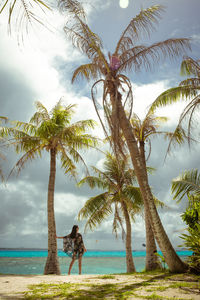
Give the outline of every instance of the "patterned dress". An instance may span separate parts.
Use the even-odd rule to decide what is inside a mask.
[[[84,253],[84,245],[82,237],[83,236],[79,233],[77,233],[75,238],[74,239],[70,238],[70,234],[64,237],[63,240],[63,250],[66,254],[74,259],[77,259],[81,257]]]

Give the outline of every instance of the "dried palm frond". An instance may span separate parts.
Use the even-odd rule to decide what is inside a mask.
[[[119,66],[119,71],[124,71],[132,69],[135,69],[135,71],[139,71],[143,67],[147,70],[151,69],[154,65],[155,62],[159,62],[162,58],[170,57],[168,58],[175,58],[181,54],[189,48],[190,48],[190,40],[185,38],[186,39],[168,39],[164,41],[152,44],[151,46],[146,46],[142,45],[140,46],[134,47],[126,51],[125,50],[124,56],[123,58],[123,54],[121,55],[122,63],[120,67]]]
[[[158,22],[158,19],[160,19],[160,14],[164,9],[164,7],[159,5],[155,5],[147,9],[141,10],[141,11],[136,17],[132,19],[126,28],[123,32],[120,38],[115,51],[116,54],[120,54],[131,47],[138,40],[142,34],[143,33],[145,33],[149,35],[150,33],[154,29],[154,24]]]
[[[0,14],[8,11],[8,26],[10,33],[11,33],[13,26],[18,33],[18,39],[23,42],[24,38],[24,33],[28,34],[30,26],[32,28],[34,24],[38,23],[39,24],[45,27],[47,27],[46,23],[43,19],[46,12],[51,10],[51,8],[48,0],[2,0],[0,6]]]

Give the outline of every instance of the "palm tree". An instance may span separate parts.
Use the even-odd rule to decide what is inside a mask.
[[[184,213],[180,216],[184,222],[186,222],[188,234],[182,234],[180,239],[183,239],[184,243],[183,245],[188,249],[192,251],[192,255],[188,259],[190,270],[193,273],[199,274],[200,270],[200,210],[200,175],[198,169],[194,169],[190,170],[186,170],[180,175],[172,181],[172,188],[173,198],[179,203],[185,195],[187,198],[188,206]]]
[[[180,82],[179,87],[171,88],[159,95],[152,105],[151,109],[154,110],[159,107],[160,107],[175,103],[180,100],[190,100],[189,102],[181,114],[179,120],[176,130],[183,130],[182,126],[183,120],[188,120],[188,141],[190,144],[191,138],[191,131],[194,120],[196,124],[195,113],[199,111],[200,99],[200,60],[195,60],[190,57],[185,57],[182,62],[181,67],[181,75],[188,75],[188,78]]]
[[[132,110],[132,87],[129,78],[122,73],[129,70],[139,71],[143,66],[147,69],[151,68],[152,64],[159,61],[163,56],[173,58],[179,55],[189,48],[189,39],[170,39],[156,43],[150,46],[136,45],[139,39],[145,32],[148,36],[160,17],[160,14],[163,9],[162,6],[153,6],[140,12],[136,17],[132,19],[121,35],[115,49],[113,55],[109,54],[107,58],[101,40],[98,35],[93,32],[86,23],[86,18],[83,8],[78,1],[64,0],[59,0],[61,9],[67,11],[68,16],[72,16],[71,20],[66,25],[64,29],[67,35],[71,40],[74,46],[77,48],[89,58],[90,62],[80,66],[74,72],[72,78],[72,83],[80,76],[88,80],[92,79],[96,80],[92,87],[92,98],[98,115],[100,118],[99,108],[103,106],[106,120],[114,141],[114,149],[116,150],[119,144],[119,130],[122,130],[130,153],[133,165],[141,191],[145,207],[150,217],[153,231],[160,248],[171,271],[181,272],[187,268],[186,264],[180,260],[171,244],[162,224],[156,208],[154,202],[153,196],[148,181],[148,177],[144,168],[139,151],[136,138],[132,130],[129,118]],[[99,105],[96,96],[97,86],[102,83],[103,89],[102,105]],[[106,134],[109,135],[103,121],[99,118]],[[124,112],[127,108],[129,116]]]
[[[109,216],[114,212],[113,231],[117,234],[117,230],[119,226],[122,227],[122,238],[124,233],[123,224],[123,220],[125,220],[126,228],[125,234],[126,246],[126,259],[127,271],[128,273],[136,271],[132,256],[131,235],[131,219],[134,220],[136,213],[141,212],[143,201],[138,187],[133,186],[136,180],[135,179],[134,171],[129,168],[128,156],[124,156],[123,159],[117,158],[109,153],[106,154],[106,159],[103,166],[103,171],[93,166],[93,169],[97,176],[88,176],[82,179],[79,183],[79,185],[86,183],[92,188],[98,187],[106,191],[87,200],[84,206],[80,211],[78,215],[79,219],[87,219],[85,230],[89,229],[92,230],[99,225]],[[120,216],[120,212],[122,213],[122,217]]]
[[[65,106],[59,101],[49,113],[45,107],[39,102],[36,103],[37,110],[31,119],[29,123],[20,122],[16,122],[16,126],[12,128],[4,127],[1,128],[1,136],[11,138],[10,144],[13,145],[17,153],[24,153],[10,173],[12,173],[16,167],[19,173],[28,161],[41,157],[43,151],[46,150],[50,155],[50,171],[48,189],[48,202],[47,206],[48,212],[48,255],[44,271],[44,274],[60,274],[60,271],[57,254],[56,229],[54,210],[54,197],[56,168],[56,158],[59,154],[61,161],[61,166],[64,170],[65,174],[69,173],[74,176],[76,175],[75,169],[76,169],[75,163],[82,162],[85,164],[82,157],[78,151],[81,149],[87,149],[96,145],[97,141],[92,135],[84,133],[86,130],[94,127],[94,122],[91,120],[85,120],[70,124],[73,113],[75,105],[71,105]]]
[[[163,134],[168,136],[170,133],[159,131],[158,130],[160,123],[168,121],[166,117],[159,117],[154,115],[150,108],[142,122],[136,114],[134,114],[130,121],[133,128],[134,134],[137,140],[140,153],[143,163],[145,171],[147,169],[146,165],[146,161],[147,161],[150,155],[151,149],[151,136]],[[145,269],[148,271],[157,269],[162,267],[158,258],[155,254],[157,251],[157,249],[151,224],[150,219],[148,213],[144,207],[145,218],[146,238],[146,264]],[[145,144],[149,145],[149,153],[146,159],[145,148]]]
[[[31,26],[32,28],[33,24],[37,23],[41,25],[46,26],[43,22],[43,17],[42,19],[41,15],[45,16],[44,15],[47,10],[51,10],[49,3],[47,0],[2,0],[0,4],[0,15],[4,12],[8,14],[8,24],[10,32],[13,25],[20,33],[21,34],[22,32],[22,41],[23,39],[23,32],[27,33],[30,26]]]

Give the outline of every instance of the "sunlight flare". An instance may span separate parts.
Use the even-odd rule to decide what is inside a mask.
[[[127,8],[129,4],[129,0],[120,0],[119,3],[120,7],[123,8]]]

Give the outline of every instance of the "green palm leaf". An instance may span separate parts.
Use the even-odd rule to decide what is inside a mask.
[[[179,98],[186,99],[187,99],[197,94],[197,89],[192,87],[193,86],[181,86],[173,88],[172,88],[164,92],[156,98],[156,99],[151,106],[151,110],[154,111],[155,111],[156,108],[163,107],[167,105],[175,103],[179,101],[181,99]]]
[[[102,221],[112,213],[112,209],[111,208],[110,203],[107,198],[107,194],[106,192],[93,197],[91,197],[85,204],[83,208],[79,211],[78,218],[79,220],[86,219],[87,219],[87,221],[85,227],[85,232],[89,226],[89,230],[94,230],[94,228],[102,223]]]
[[[197,169],[193,169],[195,170],[184,171],[182,174],[172,181],[172,193],[174,194],[173,198],[177,200],[177,202],[180,202],[184,196],[189,194],[190,195],[196,196],[200,196],[200,174],[199,174]]]

